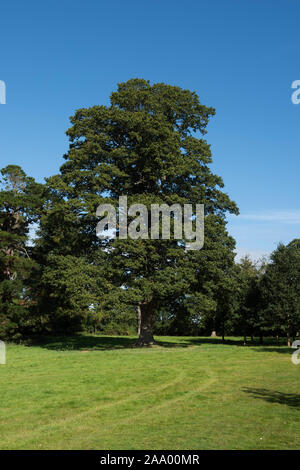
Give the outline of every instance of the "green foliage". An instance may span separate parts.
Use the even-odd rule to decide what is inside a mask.
[[[259,291],[258,289],[259,283],[264,272],[265,262],[257,263],[253,262],[247,254],[235,267],[235,286],[236,284],[235,294],[232,300],[234,304],[234,306],[231,318],[231,331],[237,334],[243,334],[245,339],[248,336],[260,335],[262,332],[263,323],[259,313]]]
[[[61,256],[72,255],[93,264],[98,252],[106,253],[105,270],[102,274],[103,282],[110,282],[117,288],[123,288],[122,303],[132,307],[140,305],[142,312],[142,330],[144,318],[149,332],[159,310],[176,298],[181,297],[191,315],[203,316],[217,308],[215,281],[226,276],[226,270],[233,262],[234,241],[225,230],[225,212],[237,213],[237,207],[222,190],[223,182],[221,178],[213,174],[208,166],[212,160],[210,148],[202,136],[210,116],[214,114],[214,110],[201,104],[196,94],[170,85],[150,83],[141,79],[134,79],[119,85],[117,92],[112,93],[110,106],[95,106],[91,108],[78,110],[71,119],[72,126],[67,132],[70,139],[70,147],[59,175],[49,178],[47,182],[49,197],[47,211],[41,220],[39,248],[44,254],[44,264],[49,267],[48,257],[53,254]],[[103,203],[110,203],[117,207],[118,197],[123,195],[128,196],[128,204],[143,203],[148,209],[152,203],[163,204],[205,203],[207,249],[201,254],[191,254],[185,250],[186,241],[166,240],[112,240],[100,241],[96,236],[96,208]],[[55,310],[67,308],[63,299],[61,305],[56,304]],[[64,294],[59,294],[57,300],[62,299]],[[119,295],[116,288],[116,301]]]
[[[279,244],[277,248],[271,255],[271,262],[267,265],[265,274],[260,285],[260,292],[262,304],[262,312],[266,319],[267,325],[269,330],[279,335],[287,335],[288,341],[291,336],[295,337],[300,330],[300,240],[295,239],[287,245]]]
[[[270,263],[254,264],[247,256],[239,264],[234,263],[235,240],[226,231],[226,213],[238,214],[237,206],[223,191],[223,180],[211,171],[212,156],[209,144],[204,138],[210,117],[214,115],[214,109],[202,105],[194,92],[161,83],[153,84],[142,79],[133,79],[118,85],[117,91],[111,94],[109,105],[77,110],[71,118],[71,126],[67,133],[71,142],[59,174],[47,178],[45,186],[38,184],[18,166],[10,165],[1,170],[0,207],[0,338],[19,339],[25,335],[44,333],[69,333],[82,330],[115,334],[130,334],[137,329],[137,311],[141,312],[140,345],[153,343],[153,333],[197,335],[216,331],[223,337],[229,334],[295,336],[300,330],[300,253],[300,242],[296,239],[287,246],[279,245],[272,255]],[[149,217],[149,239],[119,239],[119,220],[117,224],[117,239],[99,240],[96,235],[96,209],[100,204],[111,203],[118,210],[119,196],[128,196],[128,205],[142,203],[150,210],[151,204],[205,204],[205,237],[203,249],[194,251],[186,250],[188,241],[183,236],[182,240],[151,240],[151,221]],[[33,247],[29,242],[30,229],[34,223],[38,226],[38,236]]]
[[[31,257],[31,249],[28,245],[28,241],[30,225],[37,221],[40,213],[42,196],[42,185],[36,183],[32,178],[28,177],[20,167],[15,165],[9,165],[1,170],[2,178],[0,182],[1,187],[0,196],[0,335],[1,339],[13,338],[18,340],[24,332],[31,330],[32,326],[29,310],[31,303],[30,291],[28,283],[28,279],[36,264]]]
[[[198,251],[190,252],[189,256],[190,260],[188,267],[191,285],[190,293],[186,298],[185,303],[190,314],[194,318],[194,322],[198,321],[200,328],[207,332],[214,330],[224,333],[228,316],[231,312],[233,292],[235,288],[234,277],[234,254],[235,242],[233,238],[229,236],[226,230],[226,224],[225,220],[215,215],[208,215],[205,220],[205,240],[204,247]]]

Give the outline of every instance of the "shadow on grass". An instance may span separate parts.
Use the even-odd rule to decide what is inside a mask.
[[[37,337],[28,339],[25,343],[28,346],[38,346],[49,350],[64,351],[70,351],[74,350],[83,351],[87,350],[90,351],[118,350],[123,349],[142,349],[136,346],[137,338],[117,336],[78,335],[73,336],[69,336],[53,337],[49,336],[45,337]],[[183,342],[165,341],[157,340],[154,345],[148,347],[151,348],[160,347],[171,348],[186,348],[193,345],[188,341]]]
[[[253,342],[248,338],[246,343],[246,347],[256,347],[258,351],[281,352],[290,352],[292,349],[286,346],[285,339],[281,338],[278,345],[276,339],[271,337],[264,338],[263,344],[260,342],[259,338],[254,338]],[[189,337],[184,339],[191,345],[199,345],[204,344],[213,345],[211,344],[245,347],[244,343],[244,339],[240,337],[236,337],[226,338],[223,341],[221,337]]]
[[[271,346],[268,346],[264,347],[260,347],[256,349],[260,352],[274,352],[282,354],[290,354],[290,355],[296,350],[289,348],[291,347],[283,346],[275,346],[277,347]]]
[[[248,340],[245,347],[243,338],[229,338],[222,341],[222,338],[198,337],[192,337],[188,339],[190,345],[210,344],[236,346],[244,348],[247,347],[255,347],[256,352],[260,352],[267,353],[265,352],[282,354],[291,355],[295,350],[287,346],[285,338],[280,338],[278,345],[276,338],[269,337],[264,339],[263,343],[260,342],[259,338],[255,338],[254,341]]]
[[[74,336],[57,336],[53,337],[49,336],[45,337],[38,337],[32,338],[26,342],[27,345],[32,346],[38,346],[46,349],[59,351],[86,350],[105,350],[118,349],[133,348],[137,339],[133,338],[127,337],[118,337],[86,335],[76,335]]]
[[[295,408],[300,409],[300,394],[294,394],[275,391],[270,390],[262,388],[245,388],[242,390],[246,393],[250,394],[253,398],[258,399],[262,399],[270,403],[284,404]]]
[[[78,334],[73,336],[48,336],[34,337],[27,340],[26,343],[29,346],[38,346],[46,349],[59,351],[86,350],[113,350],[131,348],[138,349],[136,346],[137,338],[120,336],[112,336],[82,335]],[[161,347],[168,348],[187,348],[193,346],[200,346],[204,344],[215,345],[230,345],[241,346],[243,341],[235,340],[226,340],[223,342],[221,338],[187,337],[174,337],[174,341],[172,337],[167,337],[164,339],[160,339],[163,337],[159,337],[155,340],[155,344],[149,348]],[[180,341],[175,340],[180,338]]]
[[[135,344],[138,338],[119,336],[105,336],[95,335],[80,334],[71,336],[50,336],[34,337],[27,340],[26,343],[29,346],[38,346],[46,349],[59,351],[76,350],[80,351],[89,350],[113,350],[129,348],[136,348]],[[242,338],[227,338],[223,342],[221,338],[200,337],[157,337],[156,344],[152,347],[179,348],[187,348],[192,346],[211,345],[224,345],[244,347]],[[257,346],[257,351],[268,352],[291,353],[290,348],[279,346],[274,347],[274,343],[271,337],[263,346],[258,342],[248,343],[247,346]]]

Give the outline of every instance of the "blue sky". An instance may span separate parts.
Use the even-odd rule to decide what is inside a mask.
[[[292,82],[300,78],[300,40],[299,29],[300,5],[298,0],[213,0],[209,1],[195,0],[138,0],[116,1],[88,0],[12,1],[1,4],[0,42],[1,46],[0,79],[5,81],[7,88],[7,104],[0,106],[0,158],[1,167],[11,163],[18,164],[39,181],[58,172],[69,143],[64,133],[69,126],[69,118],[77,108],[108,103],[108,98],[118,83],[133,77],[141,77],[154,82],[165,82],[196,91],[203,103],[217,109],[208,127],[207,141],[211,144],[214,160],[212,170],[224,178],[226,192],[238,203],[241,215],[237,217],[229,216],[228,230],[236,238],[238,255],[249,253],[255,258],[273,250],[279,241],[286,243],[299,236],[300,222],[299,191],[299,175],[300,171],[299,146],[300,105],[291,104]]]

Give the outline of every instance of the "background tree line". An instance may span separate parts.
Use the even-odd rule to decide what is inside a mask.
[[[226,213],[238,214],[238,208],[223,190],[224,184],[220,177],[212,173],[209,166],[212,161],[210,147],[204,138],[208,121],[215,111],[201,104],[195,93],[165,84],[152,84],[140,78],[119,84],[117,92],[112,93],[109,106],[97,106],[76,111],[67,134],[70,140],[69,150],[58,174],[46,179],[45,184],[38,184],[18,166],[10,165],[1,170],[0,213],[0,338],[17,340],[36,334],[65,334],[81,331],[128,334],[139,330],[139,345],[152,344],[154,334],[194,335],[209,334],[213,331],[222,336],[236,334],[244,337],[285,336],[288,342],[300,332],[300,240],[294,240],[286,246],[280,244],[267,261],[255,264],[247,257],[235,264],[235,241],[226,230]],[[105,202],[117,206],[120,195],[127,195],[128,203],[142,203],[150,208],[151,204],[205,204],[205,246],[199,251],[186,251],[187,240],[144,240],[100,239],[96,237],[96,207]],[[35,228],[34,241],[30,236]]]

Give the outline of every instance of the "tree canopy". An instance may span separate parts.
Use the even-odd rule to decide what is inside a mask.
[[[136,305],[141,309],[141,325],[140,344],[153,343],[153,324],[156,311],[172,297],[182,296],[187,298],[190,290],[196,286],[200,268],[198,264],[204,262],[204,255],[187,253],[185,240],[131,240],[118,238],[119,225],[117,225],[117,238],[112,240],[97,240],[95,229],[97,221],[96,208],[104,202],[113,204],[116,208],[120,196],[127,196],[129,205],[141,203],[150,208],[151,204],[205,204],[205,224],[212,235],[209,255],[211,264],[216,263],[216,269],[223,252],[232,253],[234,242],[227,234],[224,221],[226,212],[239,213],[236,204],[222,191],[223,180],[211,172],[209,165],[212,161],[210,147],[203,137],[210,117],[215,111],[201,104],[195,93],[165,84],[151,84],[146,80],[134,79],[119,85],[117,92],[112,93],[110,106],[95,106],[91,108],[78,110],[71,119],[72,127],[66,132],[70,139],[70,147],[59,175],[48,179],[47,186],[51,195],[50,209],[42,223],[42,230],[49,243],[48,252],[60,254],[71,253],[76,256],[83,256],[91,263],[100,250],[106,259],[107,272],[104,277],[113,279],[114,285],[122,289],[122,297],[125,304]],[[208,293],[202,287],[202,294],[194,295],[194,300],[201,298],[211,304]]]
[[[206,128],[215,110],[202,104],[196,93],[163,83],[152,84],[144,79],[132,79],[120,85],[111,95],[109,104],[80,109],[70,118],[71,126],[67,131],[70,143],[59,173],[46,179],[45,185],[38,184],[18,166],[10,165],[1,170],[0,210],[0,334],[2,338],[18,338],[27,334],[51,332],[68,333],[80,330],[130,332],[139,323],[138,346],[153,344],[153,332],[184,334],[215,331],[224,337],[228,333],[246,336],[281,335],[296,336],[300,329],[300,242],[296,239],[284,247],[281,243],[267,262],[256,265],[247,257],[235,263],[235,240],[228,234],[226,214],[238,214],[237,206],[224,191],[223,179],[211,171],[212,156],[210,146],[205,138]],[[153,205],[179,206],[204,204],[204,246],[198,250],[188,250],[190,241],[184,232],[179,238],[174,235],[175,213],[171,210],[171,235],[169,239],[150,237],[154,222],[149,214],[146,235],[137,224],[136,239],[123,237],[121,229],[123,214],[119,206],[120,197],[125,197],[129,208],[133,204],[143,204],[150,215]],[[101,204],[111,204],[116,210],[116,237],[98,238],[96,231],[98,222],[97,209]],[[39,227],[34,243],[29,239],[32,223]],[[131,224],[141,210],[126,215]]]

